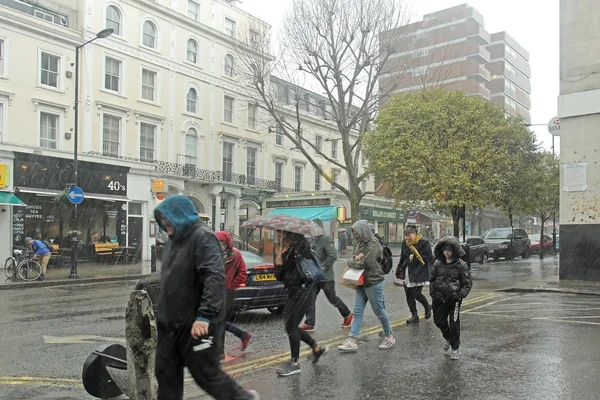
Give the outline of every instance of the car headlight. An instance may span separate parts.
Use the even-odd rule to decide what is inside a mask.
[[[508,247],[508,245],[506,244],[501,244],[497,247],[500,249],[507,249]]]

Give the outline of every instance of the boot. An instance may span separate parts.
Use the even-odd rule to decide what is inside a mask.
[[[430,319],[432,314],[432,306],[428,303],[426,303],[425,308],[425,319]]]
[[[417,312],[413,312],[412,315],[412,317],[406,320],[406,324],[418,324],[419,322],[419,318]]]

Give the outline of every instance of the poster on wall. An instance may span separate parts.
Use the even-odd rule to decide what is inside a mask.
[[[21,245],[25,237],[25,215],[26,211],[24,207],[13,207],[13,241],[14,245]]]
[[[587,163],[568,163],[564,165],[563,184],[563,190],[566,192],[573,192],[584,191],[588,189],[587,180]]]

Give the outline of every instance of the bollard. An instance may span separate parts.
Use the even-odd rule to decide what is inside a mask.
[[[157,335],[156,322],[150,298],[147,291],[135,290],[130,295],[126,311],[126,332],[127,366],[129,381],[129,398],[133,400],[156,400],[158,387],[155,375],[155,357],[157,341]]]
[[[151,245],[151,273],[155,273],[157,268],[157,258],[156,245]]]

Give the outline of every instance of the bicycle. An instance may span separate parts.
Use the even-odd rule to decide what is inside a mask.
[[[41,276],[42,270],[41,264],[32,258],[32,254],[25,253],[21,250],[15,249],[13,251],[14,257],[8,257],[5,261],[5,274],[8,279],[13,279],[17,274],[22,280],[31,281],[37,280]]]

